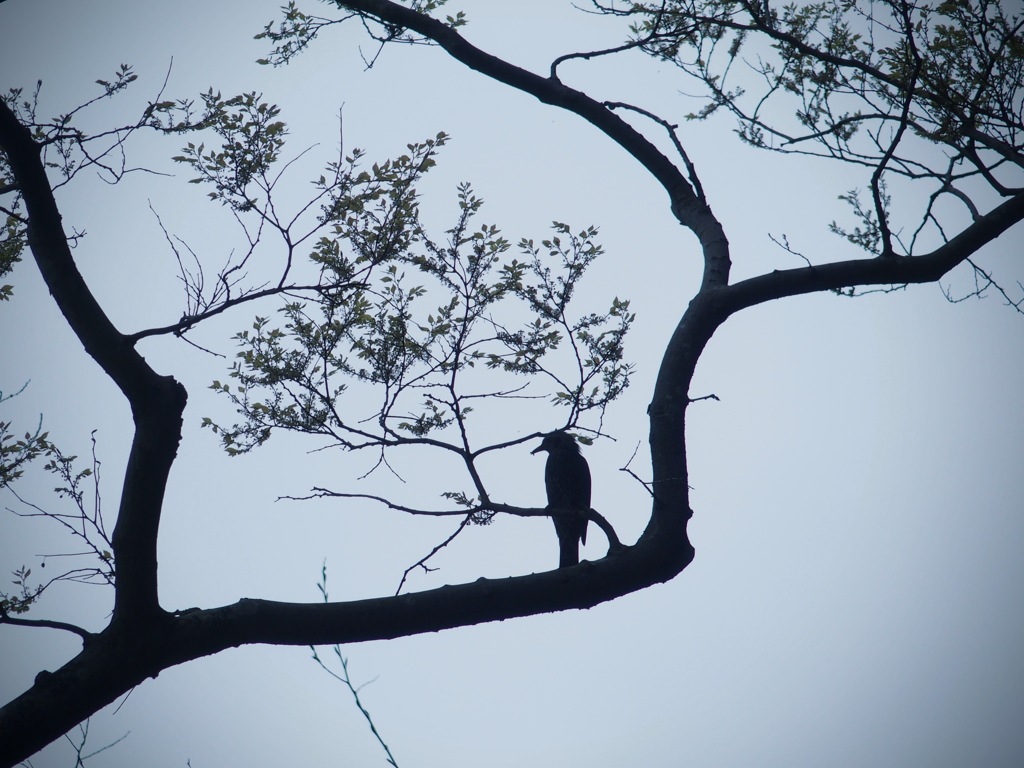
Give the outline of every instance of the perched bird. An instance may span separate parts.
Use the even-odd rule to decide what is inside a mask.
[[[552,517],[559,543],[559,568],[579,564],[579,542],[585,543],[588,520],[586,515],[591,505],[591,476],[587,461],[581,454],[575,438],[564,431],[554,431],[543,437],[542,444],[530,453],[534,454],[544,451],[548,453],[545,470],[545,482],[547,497],[547,508],[553,511],[574,513],[570,516],[563,514]]]

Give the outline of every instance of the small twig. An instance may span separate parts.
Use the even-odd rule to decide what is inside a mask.
[[[388,764],[394,768],[398,768],[398,765],[384,740],[377,729],[370,713],[363,704],[359,696],[359,691],[363,686],[356,687],[351,680],[348,669],[348,659],[342,654],[340,645],[334,644],[333,650],[340,663],[342,671],[341,676],[328,668],[318,655],[315,646],[310,646],[313,658],[320,667],[331,676],[343,683],[349,690],[352,695],[355,705],[366,720],[372,733],[386,754]],[[317,585],[325,603],[329,602],[327,587],[327,580],[326,561],[324,561],[321,574],[321,580]]]
[[[1001,295],[1007,305],[1019,313],[1024,314],[1024,295],[1015,301],[1004,288],[993,278],[991,273],[984,270],[973,260],[969,258],[965,260],[973,268],[975,285],[974,289],[959,298],[955,297],[950,289],[942,285],[942,290],[947,301],[954,304],[963,302],[971,298],[984,298],[986,292],[991,288]],[[1024,294],[1024,287],[1019,281],[1019,286]]]
[[[871,189],[882,245],[882,257],[891,257],[895,255],[892,245],[892,234],[887,220],[886,201],[883,189],[883,175],[890,160],[894,157],[896,150],[904,135],[908,125],[911,121],[910,112],[914,99],[918,78],[923,66],[923,62],[917,49],[913,33],[913,26],[906,4],[901,6],[904,24],[905,37],[914,60],[914,68],[906,89],[906,97],[902,106],[901,114],[897,130],[874,171],[871,180]]]
[[[560,81],[557,73],[557,69],[560,64],[568,60],[577,59],[589,60],[598,57],[627,51],[645,45],[648,39],[631,41],[611,48],[586,52],[576,52],[562,55],[553,60],[550,66],[550,72],[549,77],[553,80]]]
[[[86,719],[83,723],[79,724],[78,729],[80,741],[76,744],[69,734],[70,732],[64,734],[64,737],[69,743],[75,751],[75,764],[74,768],[81,768],[85,765],[85,761],[113,747],[122,741],[130,735],[130,730],[112,742],[87,754],[83,754],[88,737],[91,719]]]
[[[702,396],[695,398],[688,398],[688,403],[693,403],[702,401],[707,400],[712,400],[720,402],[720,398],[714,393]]]
[[[128,700],[129,698],[136,688],[134,685],[123,697],[117,706],[112,714],[116,715]]]
[[[442,542],[434,547],[429,553],[414,564],[410,566],[405,570],[398,586],[396,590],[395,595],[399,594],[407,579],[411,572],[418,567],[422,567],[425,572],[430,572],[438,569],[427,567],[426,562],[441,550],[446,547],[473,521],[474,514],[467,514],[465,518],[459,525],[455,531]]]
[[[550,79],[558,81],[557,70],[558,65],[568,60],[575,59],[589,60],[597,57],[619,53],[647,45],[661,36],[660,30],[666,7],[666,3],[662,2],[661,7],[657,13],[657,19],[651,26],[651,31],[644,37],[629,41],[621,45],[606,49],[587,52],[578,52],[562,55],[555,59],[550,66]]]
[[[657,123],[666,129],[677,152],[680,156],[687,170],[687,174],[693,186],[697,197],[702,201],[706,200],[703,188],[693,164],[681,143],[676,132],[677,126],[647,110],[624,102],[604,102],[604,106],[610,109],[624,109],[638,113]]]
[[[651,483],[640,478],[630,467],[630,465],[637,455],[640,445],[640,441],[635,446],[634,450],[629,459],[624,466],[619,469],[626,473],[642,485],[651,497],[653,498],[654,494]]]
[[[805,262],[808,267],[813,267],[812,263],[804,254],[797,251],[790,246],[787,235],[783,234],[780,240],[770,233],[768,233],[768,236],[771,241],[787,252],[800,258]]]

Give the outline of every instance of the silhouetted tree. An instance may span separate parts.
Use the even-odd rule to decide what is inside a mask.
[[[184,337],[210,318],[258,301],[284,299],[280,324],[262,315],[236,337],[241,349],[226,382],[215,387],[239,409],[238,424],[209,422],[230,454],[252,450],[278,429],[319,436],[344,450],[376,451],[381,460],[408,446],[435,450],[459,463],[468,490],[449,490],[452,509],[433,511],[374,496],[377,502],[415,514],[453,515],[463,526],[487,522],[496,514],[546,516],[550,511],[511,506],[491,499],[478,459],[540,437],[515,432],[478,445],[467,404],[514,398],[525,381],[565,406],[565,426],[600,437],[600,415],[629,382],[621,347],[632,316],[624,299],[599,314],[574,310],[573,289],[599,251],[594,231],[561,224],[539,245],[524,239],[515,258],[497,228],[472,223],[481,203],[466,185],[459,192],[460,215],[441,239],[420,223],[416,188],[447,136],[414,143],[406,154],[365,167],[359,151],[340,156],[321,176],[303,217],[285,217],[272,203],[286,130],[276,108],[252,94],[226,98],[209,91],[198,105],[157,97],[138,119],[92,135],[78,128],[79,109],[48,121],[36,114],[35,98],[15,90],[0,101],[0,200],[7,220],[0,243],[0,275],[10,271],[25,247],[73,333],[130,405],[135,431],[110,544],[98,520],[87,534],[95,559],[91,576],[114,581],[114,611],[102,632],[23,617],[41,593],[23,573],[22,592],[4,596],[0,623],[65,629],[81,636],[83,650],[0,709],[0,766],[14,766],[160,670],[243,644],[311,645],[384,639],[601,603],[675,577],[692,561],[684,423],[692,374],[710,337],[734,314],[769,301],[820,291],[848,295],[937,280],[963,263],[978,277],[978,291],[997,289],[1019,310],[1020,302],[975,257],[1024,218],[1021,20],[998,3],[948,2],[920,7],[893,0],[779,6],[769,0],[668,0],[658,3],[595,3],[592,10],[629,20],[631,32],[621,47],[561,55],[545,73],[532,72],[478,49],[462,33],[464,16],[433,17],[442,2],[338,1],[339,19],[315,18],[291,3],[280,26],[263,30],[275,47],[266,61],[283,64],[344,19],[357,19],[380,45],[430,43],[484,76],[577,117],[635,160],[666,192],[666,211],[696,239],[704,261],[701,285],[680,301],[680,317],[662,356],[649,408],[651,518],[639,539],[582,568],[569,568],[358,601],[303,604],[251,599],[208,609],[170,611],[161,605],[157,587],[157,540],[164,495],[180,442],[187,391],[174,377],[159,373],[136,348],[145,337]],[[737,118],[740,139],[765,150],[818,155],[863,171],[863,191],[846,195],[855,225],[834,225],[835,232],[865,252],[858,259],[807,259],[806,265],[734,279],[727,235],[674,124],[636,105],[597,99],[562,81],[563,63],[616,55],[632,49],[653,56],[704,88],[706,105],[693,120],[725,110]],[[53,191],[87,168],[102,169],[116,182],[125,168],[117,159],[141,130],[193,140],[176,156],[246,228],[250,247],[210,281],[182,265],[187,304],[179,321],[126,333],[115,326],[78,269]],[[72,494],[88,476],[64,463],[41,431],[18,440],[4,424],[2,485],[13,482],[27,461],[46,454]],[[276,236],[284,266],[264,284],[243,277],[261,241]],[[380,406],[373,415],[349,412],[350,390],[374,393]],[[135,78],[126,67],[112,81],[100,81],[104,98],[116,95]],[[757,70],[760,91],[732,82],[745,61]],[[639,124],[666,137],[675,154],[669,158]],[[901,193],[910,188],[928,190],[918,210]],[[347,491],[316,489],[323,497],[359,497]]]

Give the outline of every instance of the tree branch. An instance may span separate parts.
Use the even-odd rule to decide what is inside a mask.
[[[156,560],[157,532],[167,477],[180,440],[182,415],[187,397],[183,387],[170,377],[159,376],[133,347],[131,339],[118,331],[102,310],[83,279],[72,256],[41,158],[41,149],[7,105],[0,101],[0,146],[20,187],[29,217],[27,240],[42,277],[62,314],[86,350],[126,396],[131,406],[136,429],[126,471],[118,520],[112,536],[117,572],[114,619],[136,620],[158,612]]]
[[[682,526],[672,530],[662,526],[663,537],[648,537],[610,558],[546,572],[502,579],[487,579],[410,594],[328,604],[306,604],[244,599],[231,605],[207,610],[192,609],[157,616],[149,624],[132,627],[111,625],[73,659],[56,671],[40,673],[33,687],[0,709],[0,733],[19,733],[19,739],[0,739],[0,766],[13,766],[127,691],[167,668],[245,644],[328,645],[387,639],[549,612],[588,608],[674,577],[692,561],[693,553]]]
[[[739,282],[719,292],[714,298],[715,305],[728,316],[742,309],[779,298],[821,291],[835,291],[845,288],[868,285],[890,285],[935,282],[982,248],[1024,219],[1024,193],[1020,193],[981,217],[943,245],[928,254],[912,257],[857,259],[801,268],[776,271]]]
[[[728,243],[721,225],[678,168],[652,143],[604,104],[556,80],[535,74],[476,48],[452,28],[437,20],[388,0],[336,0],[339,6],[353,10],[387,25],[410,29],[434,41],[456,60],[494,80],[536,97],[540,101],[577,114],[606,135],[638,161],[661,185],[668,194],[673,215],[697,236],[703,248],[705,261],[704,284],[708,286],[726,284],[730,267]]]
[[[79,636],[85,644],[91,641],[96,635],[75,625],[64,622],[49,620],[22,619],[13,617],[4,611],[0,611],[0,624],[7,624],[15,626],[47,628],[56,629],[70,632]]]

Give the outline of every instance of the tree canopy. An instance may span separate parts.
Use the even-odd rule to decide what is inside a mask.
[[[284,109],[263,93],[175,95],[173,72],[135,115],[121,105],[136,90],[137,73],[127,64],[97,83],[99,94],[49,117],[45,87],[13,87],[0,101],[0,209],[7,218],[0,243],[0,300],[16,298],[24,269],[36,269],[73,337],[131,409],[133,435],[123,463],[116,513],[102,514],[99,481],[102,447],[83,465],[42,422],[0,419],[0,488],[12,495],[11,512],[61,523],[78,544],[44,579],[23,560],[13,564],[15,590],[0,595],[1,632],[70,632],[82,646],[0,709],[0,765],[16,765],[160,671],[241,645],[346,645],[598,605],[676,578],[694,559],[687,415],[718,396],[692,386],[708,343],[732,317],[778,300],[818,293],[852,299],[940,281],[950,301],[994,295],[1015,315],[1024,311],[1019,267],[988,256],[1024,217],[1024,48],[1021,17],[999,3],[826,2],[783,6],[734,0],[593,3],[586,11],[620,31],[622,42],[599,50],[568,50],[539,71],[473,44],[473,15],[438,2],[330,2],[335,17],[321,17],[292,2],[258,34],[266,72],[298,65],[343,31],[359,27],[364,65],[373,70],[399,45],[434,48],[510,99],[523,94],[572,119],[660,190],[662,216],[676,224],[677,239],[645,246],[638,231],[634,253],[605,253],[600,221],[566,222],[558,212],[546,233],[508,234],[471,179],[438,194],[430,179],[453,141],[446,129],[410,137],[397,153],[378,155],[348,144],[346,111],[338,114],[336,148],[293,146],[296,130]],[[283,440],[290,450],[336,456],[339,469],[288,498],[448,525],[394,580],[395,590],[343,600],[247,597],[206,608],[169,606],[158,590],[157,554],[166,494],[189,479],[174,473],[188,420],[212,434],[229,458],[252,454]],[[437,559],[500,519],[552,517],[507,469],[551,429],[569,429],[590,449],[646,438],[645,466],[623,458],[635,496],[613,503],[596,488],[591,519],[605,534],[580,565],[558,570],[553,532],[539,573],[528,558],[508,573],[445,584],[433,577]],[[237,238],[224,257],[168,224],[158,205],[147,204],[182,291],[177,319],[145,324],[111,311],[111,297],[132,287],[96,284],[90,259],[126,257],[90,253],[90,235],[62,214],[62,194],[98,175],[114,192],[143,175],[174,173],[206,194],[206,211],[233,222]],[[735,250],[733,229],[744,224],[705,167],[729,148],[702,146],[687,131],[730,116],[737,146],[787,156],[784,162],[853,180],[839,194],[827,247],[800,234],[772,233],[772,258]],[[686,112],[575,84],[578,66],[609,66],[623,57],[648,60],[689,99]],[[671,285],[673,318],[656,350],[646,338],[634,354],[634,328],[645,308],[609,281],[589,279],[601,268]],[[111,586],[110,619],[39,619],[51,589],[68,581]],[[216,363],[221,370],[202,397],[171,366],[173,346]],[[57,477],[57,501],[29,501],[17,491],[34,470]],[[640,410],[625,397],[641,366],[650,371]],[[767,177],[758,195],[788,195],[801,185]],[[19,389],[21,372],[5,370],[7,392]],[[489,151],[501,153],[505,138],[496,127]],[[446,95],[440,82],[436,101],[442,122]],[[643,525],[623,523],[643,508]],[[695,264],[692,282],[675,277]]]

